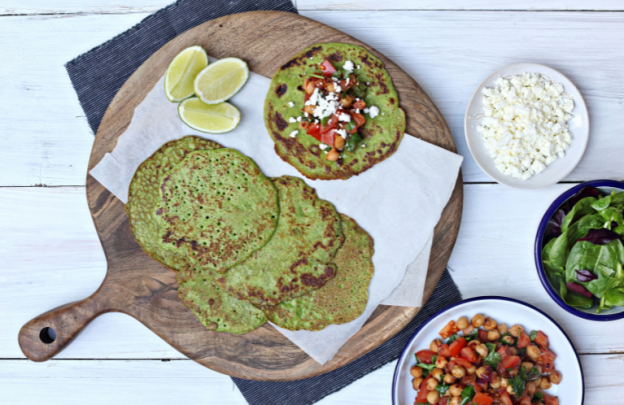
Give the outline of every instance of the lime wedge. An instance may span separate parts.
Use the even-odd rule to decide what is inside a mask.
[[[204,49],[200,46],[192,46],[179,53],[173,60],[166,71],[164,84],[165,88],[165,93],[168,99],[173,102],[179,102],[193,95],[194,93],[194,81],[198,73],[208,66],[208,57]]]
[[[196,97],[191,97],[180,103],[178,107],[178,112],[181,119],[185,124],[194,129],[202,132],[213,133],[223,133],[231,131],[236,128],[241,118],[240,112],[236,107],[229,103],[225,102],[217,104],[206,104]]]
[[[229,99],[240,90],[247,80],[249,76],[249,70],[245,62],[237,58],[224,58],[211,64],[200,72],[195,79],[194,85],[195,93],[204,103],[211,104],[217,104]]]

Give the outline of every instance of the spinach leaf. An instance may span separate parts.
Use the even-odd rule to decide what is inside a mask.
[[[596,245],[603,245],[615,240],[622,239],[621,235],[609,229],[605,228],[598,229],[589,229],[588,234],[584,237],[577,240],[580,241],[588,241]]]
[[[620,235],[624,235],[624,218],[620,209],[614,207],[610,207],[606,209],[599,212],[605,222],[606,229],[612,229],[612,222],[617,223],[617,227],[613,230]]]
[[[601,211],[609,207],[611,203],[611,195],[600,198],[600,199],[591,204],[591,207],[597,211]]]
[[[474,397],[475,395],[475,391],[473,386],[471,385],[467,385],[462,391],[461,395],[462,399],[460,405],[464,405],[469,403]]]
[[[562,234],[561,225],[566,216],[564,209],[558,209],[555,213],[550,219],[547,224],[545,231],[545,237],[547,241],[553,238],[557,237]]]
[[[618,264],[624,262],[624,247],[621,240],[616,240],[603,245],[595,245],[587,241],[581,241],[575,244],[571,250],[566,265],[566,282],[577,282],[599,298],[601,298],[617,268]],[[588,270],[596,275],[597,278],[588,282],[579,282],[577,275],[577,271]]]
[[[611,196],[611,206],[616,208],[623,209],[624,209],[624,192],[618,192],[616,193],[613,189]]]
[[[591,205],[598,200],[593,197],[585,197],[576,203],[569,212],[568,212],[563,221],[561,227],[562,232],[565,232],[571,226],[575,219],[587,214],[592,214],[596,211]]]
[[[588,197],[593,197],[597,198],[601,195],[599,190],[594,187],[585,187],[580,190],[564,204],[563,208],[566,213],[570,211],[573,206],[582,199]]]
[[[592,298],[586,297],[578,293],[572,291],[568,291],[567,287],[565,282],[561,276],[556,276],[554,283],[551,278],[551,282],[555,288],[558,284],[559,288],[560,295],[566,304],[571,306],[580,308],[584,309],[588,309],[592,307],[594,302]]]
[[[356,132],[356,133],[352,134],[347,140],[345,144],[345,149],[350,152],[353,152],[356,148],[358,144],[362,141],[362,138],[360,134]]]
[[[604,293],[597,311],[610,308],[612,306],[624,306],[624,271],[622,265],[622,263],[618,263],[615,274],[611,280]]]

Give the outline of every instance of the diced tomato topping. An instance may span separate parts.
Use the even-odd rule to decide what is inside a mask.
[[[430,350],[422,350],[418,352],[417,351],[416,356],[420,362],[427,364],[431,364],[432,362],[432,357],[437,354],[436,353]]]
[[[440,397],[437,403],[437,405],[448,405],[449,397]]]
[[[331,76],[335,71],[336,73],[336,69],[329,60],[325,60],[320,66],[321,72],[322,70],[323,75],[327,76]]]
[[[461,350],[461,357],[466,359],[473,363],[475,363],[478,361],[478,357],[474,350],[470,347],[466,347]]]
[[[502,346],[498,349],[497,353],[500,355],[501,359],[503,359],[510,356],[510,352],[508,347],[506,346]]]
[[[456,334],[459,330],[460,329],[456,327],[455,321],[451,320],[439,333],[440,335],[443,339],[447,339],[454,334]],[[359,119],[354,116],[358,116],[363,117],[360,119],[365,121],[363,116],[360,114],[353,114],[355,120],[358,127],[361,125],[358,121],[358,120]],[[363,121],[362,124],[364,123]]]
[[[482,342],[484,343],[489,341],[488,338],[488,333],[486,330],[480,329],[478,331],[478,339]]]
[[[336,127],[338,123],[338,115],[334,114],[332,114],[327,121],[326,124],[321,126],[320,133],[322,134],[328,132]]]
[[[448,344],[442,344],[439,348],[438,353],[440,356],[448,358],[449,357],[457,357],[455,356],[457,355],[453,356],[451,352]]]
[[[489,405],[493,402],[493,398],[489,395],[484,393],[480,392],[476,393],[472,400],[472,402],[476,405]]]
[[[548,348],[549,344],[548,336],[541,331],[537,331],[536,336],[534,340],[534,342],[543,348]]]
[[[508,393],[503,391],[499,398],[499,400],[502,404],[503,405],[513,405],[513,403]]]
[[[518,337],[517,346],[519,348],[524,348],[528,347],[530,343],[531,343],[530,338],[525,332],[521,332],[520,336]]]
[[[353,112],[350,113],[350,114],[356,125],[356,127],[359,127],[365,124],[366,121],[364,116],[361,114]],[[456,332],[453,332],[446,337],[442,336],[445,339],[449,337]],[[454,325],[454,321],[450,321],[453,322]]]
[[[464,358],[460,357],[459,357],[454,360],[456,365],[459,365],[465,368],[469,368],[474,365],[468,360]]]
[[[427,378],[422,382],[415,401],[415,404],[427,404],[428,402],[426,398],[429,392],[427,388],[427,384],[426,384],[429,379],[433,377],[430,376]]]
[[[331,131],[323,133],[322,130],[320,135],[321,137],[321,143],[331,146],[335,145],[334,144],[335,134],[335,130],[331,130]]]
[[[520,363],[520,357],[516,356],[510,356],[503,359],[502,359],[500,363],[503,369],[507,370],[508,369],[517,367]]]
[[[312,136],[319,141],[321,141],[320,129],[320,125],[315,123],[314,123],[307,125],[306,132],[307,134]]]
[[[445,367],[447,372],[451,372],[455,364],[455,360],[452,360],[447,362],[446,367]]]
[[[449,348],[450,354],[452,357],[456,357],[460,355],[461,351],[466,347],[467,343],[466,339],[463,337],[459,337],[459,338],[452,342]],[[444,356],[447,357],[451,357],[449,356]]]
[[[531,399],[525,394],[520,398],[519,403],[519,405],[531,405]]]
[[[366,108],[366,104],[365,101],[360,99],[361,100],[358,100],[354,103],[352,108],[361,110]]]
[[[558,397],[554,397],[549,395],[545,393],[541,393],[543,394],[544,404],[547,405],[559,405],[559,402]]]
[[[556,354],[551,351],[547,349],[543,349],[541,354],[538,358],[538,361],[543,364],[548,363],[554,363],[555,359],[557,358]]]

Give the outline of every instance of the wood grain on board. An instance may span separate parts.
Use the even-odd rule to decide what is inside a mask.
[[[378,346],[404,327],[419,312],[417,308],[380,306],[359,332],[346,343],[331,361],[321,366],[268,324],[243,336],[207,331],[178,299],[174,273],[151,259],[143,252],[131,234],[123,204],[91,176],[87,176],[87,200],[109,264],[107,274],[100,288],[90,298],[55,309],[32,320],[23,327],[19,337],[20,346],[29,359],[40,361],[47,360],[64,348],[91,320],[102,313],[116,311],[131,315],[185,355],[203,365],[229,375],[256,380],[288,380],[308,377],[329,371],[346,364]],[[256,12],[230,16],[208,22],[186,32],[170,42],[153,55],[135,72],[118,93],[106,113],[97,134],[89,164],[89,170],[96,165],[105,154],[113,150],[119,137],[130,123],[133,111],[163,74],[173,57],[186,47],[199,44],[213,57],[235,56],[246,60],[253,72],[269,77],[293,55],[314,43],[336,41],[366,46],[348,35],[322,24],[297,15],[274,12]],[[446,123],[431,100],[409,76],[381,54],[368,48],[383,60],[399,93],[400,103],[407,116],[406,132],[456,153],[455,144]],[[459,229],[463,198],[462,179],[460,175],[450,200],[435,230],[425,294],[425,300],[430,296],[446,265]],[[55,328],[57,339],[48,345],[41,341],[40,331],[45,327]]]

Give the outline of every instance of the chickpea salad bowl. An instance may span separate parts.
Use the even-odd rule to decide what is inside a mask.
[[[409,341],[399,359],[394,374],[392,397],[393,405],[431,404],[453,405],[581,405],[584,398],[584,381],[580,362],[572,342],[554,320],[538,309],[521,301],[503,297],[488,296],[474,298],[462,301],[443,309],[421,325]]]

